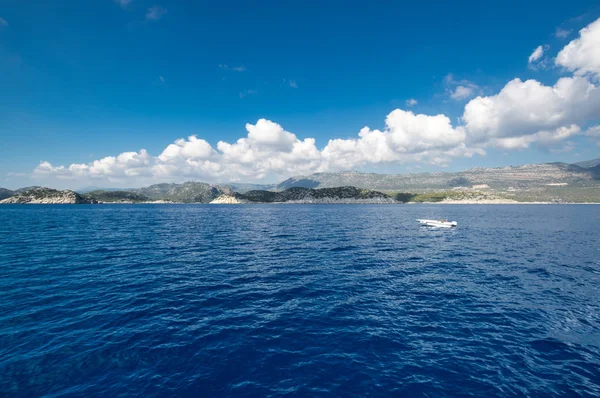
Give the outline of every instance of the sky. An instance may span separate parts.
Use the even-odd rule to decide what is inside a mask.
[[[492,167],[556,161],[575,162],[600,157],[600,4],[596,1],[437,1],[403,2],[383,0],[371,2],[324,1],[259,1],[195,2],[171,0],[37,0],[0,2],[0,187],[13,188],[34,185],[76,189],[87,186],[136,187],[163,182],[273,182],[296,175],[345,170],[391,173],[457,171],[474,167]]]

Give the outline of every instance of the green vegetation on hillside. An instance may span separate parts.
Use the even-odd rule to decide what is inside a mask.
[[[243,194],[236,193],[235,196],[239,199],[251,202],[270,203],[274,203],[295,202],[299,201],[308,202],[314,201],[318,202],[329,201],[349,200],[383,202],[393,202],[389,196],[383,193],[376,191],[345,186],[345,187],[315,189],[298,187],[290,188],[286,190],[277,192],[270,191],[256,190],[250,191]]]
[[[465,200],[473,200],[471,201],[484,200],[511,199],[501,195],[472,190],[448,190],[444,191],[437,191],[418,193],[406,193],[402,192],[394,193],[389,193],[391,197],[400,202],[406,203],[410,202],[415,203],[434,203],[441,202],[445,200],[452,200],[456,201]]]
[[[113,191],[95,190],[97,191],[92,191],[85,194],[83,196],[91,200],[107,203],[114,202],[146,202],[151,200],[147,197],[138,193],[129,191]]]

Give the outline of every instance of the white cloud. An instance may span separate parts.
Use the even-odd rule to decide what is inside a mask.
[[[7,21],[5,19],[1,18],[0,19],[0,27],[8,27],[9,25]]]
[[[413,106],[417,105],[418,101],[416,99],[412,98],[405,101],[406,106],[410,107]]]
[[[557,28],[555,32],[555,37],[563,39],[569,36],[570,35],[572,31],[570,30],[559,28]]]
[[[595,21],[581,30],[578,38],[572,41],[559,52],[556,58],[556,65],[561,66],[575,73],[575,75],[582,76],[590,75],[600,80],[600,18]]]
[[[133,0],[113,0],[118,4],[123,8],[126,8],[132,1]]]
[[[386,117],[386,128],[382,130],[372,130],[366,127],[361,130],[356,138],[330,140],[322,150],[317,149],[315,138],[301,139],[278,124],[265,119],[258,120],[256,124],[246,124],[247,135],[232,143],[219,141],[214,149],[207,141],[196,136],[180,139],[169,145],[156,157],[150,155],[144,150],[137,152],[126,152],[115,157],[106,157],[88,164],[73,164],[67,167],[54,165],[43,161],[35,170],[35,175],[74,179],[104,179],[114,182],[124,181],[128,179],[169,180],[192,178],[213,181],[260,180],[271,174],[280,177],[331,170],[353,169],[367,164],[419,162],[446,165],[454,157],[486,153],[481,149],[466,148],[464,130],[453,128],[449,118],[443,115],[429,116],[396,109]]]
[[[537,47],[529,57],[528,60],[529,64],[533,63],[537,61],[542,57],[544,53],[544,49],[541,45]]]
[[[245,66],[243,65],[237,66],[237,67],[226,65],[228,64],[218,64],[219,68],[226,70],[234,71],[238,72],[242,72],[247,70]]]
[[[588,128],[583,134],[587,136],[596,137],[600,137],[600,125],[596,125]]]
[[[583,134],[586,136],[591,137],[591,141],[596,143],[596,145],[600,147],[600,125],[596,125],[588,128]]]
[[[42,161],[38,167],[33,171],[37,175],[46,175],[51,174],[59,177],[75,179],[80,178],[99,178],[113,180],[125,179],[144,176],[148,178],[151,174],[151,166],[155,162],[155,158],[151,157],[144,149],[139,152],[125,152],[115,157],[111,156],[100,159],[87,164],[73,164],[68,167],[61,166],[55,167],[48,162]]]
[[[195,136],[191,136],[187,138],[189,140],[181,139],[176,140],[173,144],[168,145],[162,153],[158,156],[158,160],[167,163],[171,163],[182,159],[189,160],[207,160],[211,158],[216,154],[209,143],[203,139],[199,139]]]
[[[159,84],[165,84],[166,82],[165,78],[163,76],[159,76],[159,79],[158,80]]]
[[[539,45],[528,58],[528,67],[533,70],[544,69],[546,68],[549,61],[547,57],[543,57],[545,53],[549,50],[550,46],[546,45],[543,46]]]
[[[472,87],[460,85],[456,87],[454,91],[451,91],[450,96],[452,99],[459,100],[463,100],[472,97],[474,94],[474,90],[476,90]]]
[[[322,152],[326,159],[328,168],[335,169],[349,169],[368,164],[420,162],[438,163],[447,163],[450,158],[458,156],[471,156],[476,153],[484,154],[482,149],[468,149],[464,142],[466,137],[463,130],[453,128],[450,119],[444,115],[431,116],[397,109],[389,114],[386,119],[386,128],[382,130],[372,130],[365,126],[359,133],[359,137],[355,139],[331,139]]]
[[[293,88],[298,88],[297,83],[295,80],[290,80],[289,82],[289,86]]]
[[[159,20],[160,19],[167,13],[166,9],[160,6],[156,5],[153,6],[149,8],[148,9],[146,15],[146,20],[153,21]]]
[[[516,138],[528,136],[535,136],[538,132],[552,130],[600,117],[600,89],[585,79],[580,77],[561,78],[553,87],[546,86],[535,80],[528,80],[524,82],[519,79],[515,79],[508,83],[497,95],[485,97],[479,97],[472,100],[467,104],[462,118],[468,137],[468,142],[478,143],[507,138]],[[509,146],[513,146],[512,140],[504,140],[500,142],[510,142]]]
[[[444,77],[444,83],[447,87],[446,92],[450,97],[452,99],[458,101],[463,101],[473,97],[482,91],[481,90],[480,87],[474,83],[470,81],[465,79],[461,80],[455,80],[454,75],[450,73]]]
[[[547,86],[535,80],[522,81],[518,78],[511,81],[496,95],[475,98],[466,105],[462,118],[469,145],[490,145],[508,149],[527,148],[534,142],[541,146],[550,146],[580,133],[580,125],[597,120],[600,116],[600,87],[589,81],[584,75],[591,70],[588,50],[591,43],[590,32],[595,30],[597,21],[581,31],[581,37],[568,44],[559,54],[557,64],[561,58],[576,60],[572,69],[577,72],[585,71],[573,77],[560,78],[553,86]],[[541,60],[545,48],[537,47],[529,61]]]
[[[495,147],[503,149],[524,149],[529,148],[531,144],[535,143],[539,146],[548,149],[552,149],[563,144],[566,139],[580,133],[581,130],[579,126],[572,124],[574,125],[560,127],[552,131],[540,131],[534,134],[520,136],[501,138],[496,138],[491,140],[490,144]]]

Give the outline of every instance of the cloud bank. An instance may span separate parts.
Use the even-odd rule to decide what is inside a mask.
[[[600,75],[600,19],[580,31],[579,37],[570,42],[558,54],[555,63],[574,75],[560,78],[551,87],[533,79],[524,81],[518,78],[509,81],[496,95],[480,95],[467,102],[462,115],[456,123],[444,114],[431,115],[414,113],[408,110],[396,109],[388,114],[383,129],[364,128],[349,138],[330,139],[322,148],[318,147],[315,138],[300,138],[272,120],[260,119],[254,124],[245,124],[245,135],[234,142],[219,141],[215,147],[203,139],[194,135],[176,140],[156,156],[144,150],[106,157],[90,163],[57,167],[43,160],[34,171],[35,175],[81,180],[102,179],[117,183],[126,183],[144,179],[157,181],[191,179],[225,182],[232,181],[259,181],[269,177],[281,178],[318,172],[354,169],[372,165],[412,163],[419,162],[446,166],[455,157],[484,156],[486,148],[521,149],[535,145],[546,148],[556,148],[577,134],[596,136],[598,130],[594,127],[582,133],[582,126],[600,118],[600,88],[596,85]],[[449,92],[452,98],[464,101],[482,91],[475,85],[466,81],[456,82],[449,74],[445,82],[454,89]],[[530,61],[538,61],[543,57],[544,47],[538,47],[530,57]],[[415,105],[416,101],[408,100],[406,106]],[[252,92],[247,90],[240,98]]]
[[[597,80],[600,79],[600,18],[578,32],[580,36],[565,46],[558,54],[555,61],[557,66],[561,66],[572,72],[578,76],[589,76]]]

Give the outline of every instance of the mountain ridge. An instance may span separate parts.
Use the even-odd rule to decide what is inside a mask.
[[[226,203],[301,203],[305,204],[312,203],[367,203],[371,204],[382,203],[398,203],[395,199],[381,192],[353,187],[348,186],[342,187],[316,189],[297,187],[279,191],[255,190],[244,193],[245,194],[237,193],[223,195],[210,202],[215,204]]]
[[[399,174],[383,174],[354,171],[324,172],[291,177],[277,184],[252,184],[248,183],[214,184],[192,181],[181,183],[161,183],[134,189],[104,189],[87,192],[79,195],[90,202],[117,203],[169,202],[176,203],[208,203],[223,195],[246,194],[256,191],[267,191],[280,192],[292,188],[320,189],[327,188],[352,187],[382,192],[390,194],[405,194],[409,195],[458,190],[484,191],[491,195],[523,201],[600,202],[600,158],[574,164],[558,162],[489,168],[478,167],[456,172],[438,172]],[[28,187],[15,190],[0,189],[0,201],[33,190],[51,188]]]

